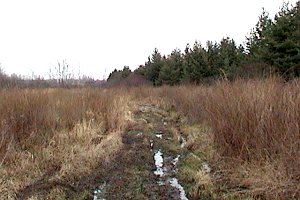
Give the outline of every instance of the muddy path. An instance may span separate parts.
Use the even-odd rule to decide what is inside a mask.
[[[28,199],[34,195],[43,200],[52,189],[61,188],[66,192],[62,199],[85,199],[104,200],[133,199],[140,200],[144,199],[155,200],[182,200],[193,199],[187,197],[184,186],[178,178],[179,172],[178,168],[181,161],[185,157],[191,153],[185,148],[186,140],[181,131],[181,124],[179,115],[174,111],[161,108],[157,105],[146,103],[140,103],[135,109],[132,122],[122,137],[123,147],[117,156],[107,165],[100,161],[97,168],[90,175],[65,181],[57,181],[51,179],[52,176],[42,178],[22,189],[16,195],[17,199]],[[54,170],[58,172],[59,168]]]
[[[170,117],[170,113],[151,104],[141,104],[135,113],[134,118],[134,122],[128,129],[123,137],[123,142],[125,146],[123,150],[116,160],[111,168],[101,180],[98,185],[94,190],[94,199],[104,200],[105,199],[151,199],[155,200],[160,199],[186,200],[187,198],[183,187],[177,177],[177,164],[184,153],[184,147],[185,139],[180,134],[178,119]]]

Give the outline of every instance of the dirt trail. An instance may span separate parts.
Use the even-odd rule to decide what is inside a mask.
[[[187,150],[183,148],[185,144],[185,138],[181,135],[180,126],[181,126],[179,118],[174,111],[170,111],[160,108],[156,105],[143,103],[139,105],[134,114],[134,120],[129,126],[128,130],[123,134],[122,140],[124,146],[119,154],[108,166],[100,162],[98,167],[92,174],[76,179],[72,182],[64,182],[46,181],[50,178],[43,178],[19,191],[16,195],[18,199],[27,199],[36,194],[41,199],[54,188],[63,188],[66,195],[61,199],[85,199],[104,200],[133,199],[140,200],[144,199],[155,200],[186,200],[187,198],[183,187],[178,179],[178,172],[177,165],[184,156],[188,154]]]
[[[114,166],[107,172],[105,177],[102,178],[94,192],[94,199],[104,200],[105,199],[151,199],[156,200],[163,199],[186,200],[187,198],[184,190],[176,177],[178,160],[183,152],[184,139],[180,135],[178,129],[179,127],[178,122],[170,117],[168,112],[150,104],[144,104],[139,106],[138,110],[135,114],[135,122],[123,136],[123,141],[125,147],[117,159]]]

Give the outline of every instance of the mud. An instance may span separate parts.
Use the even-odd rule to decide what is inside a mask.
[[[139,131],[135,130],[134,126],[124,134],[123,141],[125,147],[118,159],[118,164],[112,171],[108,172],[106,177],[102,177],[101,181],[106,183],[105,188],[101,189],[98,186],[94,191],[94,200],[113,199],[163,199],[186,200],[187,198],[184,189],[176,177],[177,169],[177,163],[180,162],[180,146],[183,146],[177,137],[168,132],[168,127],[173,124],[169,122],[167,123],[164,115],[159,108],[153,105],[143,105],[136,114],[137,121],[144,124],[137,124]],[[171,145],[177,146],[179,150],[178,152],[174,152],[169,149]],[[144,131],[140,131],[140,127],[144,127]]]
[[[114,199],[159,200],[188,200],[183,187],[176,177],[178,172],[177,166],[181,159],[182,149],[187,142],[183,136],[174,135],[169,130],[178,124],[178,122],[169,120],[166,113],[156,106],[149,104],[143,104],[135,114],[135,119],[136,123],[129,128],[123,135],[122,140],[124,147],[112,162],[108,166],[100,162],[98,168],[91,174],[79,179],[74,179],[64,180],[60,183],[52,183],[48,181],[43,181],[32,184],[20,191],[18,195],[19,199],[24,199],[28,198],[32,195],[41,192],[41,200],[44,194],[56,187],[64,187],[67,195],[67,199],[83,199],[106,200]],[[44,186],[44,190],[39,190]]]

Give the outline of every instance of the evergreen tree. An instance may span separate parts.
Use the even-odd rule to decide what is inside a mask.
[[[145,65],[139,65],[139,67],[133,71],[135,72],[133,73],[140,75],[145,76],[146,70],[146,69]]]
[[[271,30],[270,30],[273,23],[269,16],[269,13],[267,12],[263,9],[263,13],[259,16],[259,20],[257,23],[255,27],[251,32],[249,37],[247,37],[247,50],[250,56],[251,61],[249,62],[269,62],[270,60],[268,52],[268,35],[270,34]]]
[[[300,75],[300,70],[299,66],[300,62],[300,17],[300,2],[298,2],[295,7],[291,9],[288,4],[284,5],[281,10],[275,17],[274,23],[271,29],[270,37],[269,41],[270,41],[269,49],[271,56],[271,63],[279,72],[285,76],[289,77],[298,76]]]
[[[222,67],[222,61],[220,55],[220,49],[218,43],[214,42],[214,43],[211,41],[207,41],[206,46],[207,52],[207,56],[208,68],[210,69],[211,73],[212,76],[216,76],[219,75],[220,71],[220,67]]]
[[[227,37],[228,38],[223,38],[220,43],[219,52],[220,50],[220,59],[218,60],[221,60],[219,68],[222,72],[223,73],[230,78],[234,77],[237,73],[238,69],[239,68],[241,64],[241,60],[240,59],[242,56],[243,52],[240,52],[243,50],[237,48],[234,40]]]
[[[189,82],[196,83],[200,83],[203,79],[204,78],[211,76],[211,72],[208,65],[206,52],[205,50],[200,43],[196,42],[191,50],[188,45],[185,51],[184,64],[184,81],[188,80]]]
[[[178,49],[174,49],[176,50],[173,50],[170,56],[164,60],[164,63],[161,69],[159,76],[159,82],[163,84],[174,85],[180,84],[181,81],[183,76],[183,70],[182,55],[180,50]]]
[[[266,63],[270,65],[278,72],[282,75],[289,78],[300,75],[300,65],[299,67],[300,59],[300,21],[299,6],[300,2],[298,1],[294,7],[290,8],[289,4],[284,4],[278,14],[277,13],[273,22],[264,10],[255,28],[248,39],[247,48],[250,57],[250,61],[258,62],[262,62]]]
[[[132,72],[129,67],[130,66],[124,66],[123,70],[121,72],[121,76],[123,79],[128,77]]]
[[[121,70],[114,69],[114,71],[110,73],[108,78],[107,81],[110,82],[117,82],[122,80],[126,78],[132,73],[128,66],[123,66],[125,67]]]
[[[148,58],[148,62],[145,65],[145,75],[147,79],[151,81],[154,85],[160,85],[159,78],[160,71],[163,65],[163,58],[159,52],[157,48],[156,47],[151,57]]]

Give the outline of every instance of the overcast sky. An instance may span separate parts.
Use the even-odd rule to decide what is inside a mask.
[[[58,61],[65,59],[77,74],[80,65],[81,73],[98,78],[106,77],[114,68],[121,69],[126,64],[132,69],[137,68],[139,64],[144,64],[148,57],[153,51],[156,46],[162,54],[169,54],[175,47],[183,50],[187,43],[193,44],[196,39],[203,44],[208,40],[219,41],[226,36],[234,38],[237,43],[242,43],[249,32],[255,25],[264,6],[272,17],[279,9],[284,0],[160,0],[53,0],[0,0],[0,63],[5,72],[26,75],[36,74],[45,76],[50,68],[54,68]],[[292,4],[297,0],[291,0]]]

